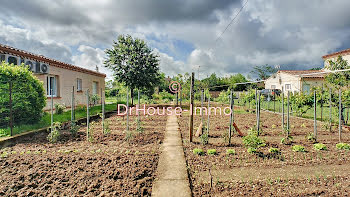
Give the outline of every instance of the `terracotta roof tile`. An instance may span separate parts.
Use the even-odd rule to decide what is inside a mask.
[[[321,70],[280,70],[277,72],[281,73],[279,72],[286,73],[292,75],[301,75],[301,77],[306,78],[323,78],[327,75],[325,73],[321,73],[325,71]],[[306,75],[309,74],[311,75]]]
[[[340,51],[329,54],[322,56],[323,59],[326,59],[332,57],[341,55],[350,53],[350,48],[348,49],[347,49]]]

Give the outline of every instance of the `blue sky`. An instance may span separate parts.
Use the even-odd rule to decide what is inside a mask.
[[[214,72],[220,76],[238,73],[248,75],[254,66],[267,64],[272,65],[281,65],[282,69],[308,69],[323,66],[322,56],[335,51],[350,48],[350,13],[348,9],[350,5],[350,1],[344,0],[325,1],[315,0],[306,1],[302,0],[289,1],[271,0],[249,0],[239,17],[230,26],[218,42],[214,42],[237,13],[245,1],[237,0],[226,0],[216,1],[208,0],[196,1],[176,0],[172,1],[156,0],[122,0],[118,1],[106,0],[97,1],[91,0],[79,1],[14,0],[3,2],[0,8],[0,43],[43,55],[93,70],[97,64],[101,71],[111,77],[113,72],[103,67],[104,50],[111,47],[114,40],[121,34],[128,34],[145,40],[160,57],[160,69],[168,75],[196,71],[200,65],[203,77]]]

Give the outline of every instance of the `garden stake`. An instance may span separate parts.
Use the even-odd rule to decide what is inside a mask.
[[[260,134],[260,91],[258,92],[258,96],[257,111],[257,133],[259,137]]]
[[[13,134],[13,118],[12,103],[12,81],[10,81],[9,84],[9,99],[10,115],[10,126],[9,124],[10,128],[10,136],[14,135]]]
[[[229,133],[229,146],[231,143],[232,127],[233,125],[233,92],[231,88],[230,99],[230,107],[231,111],[230,118]]]
[[[138,127],[140,127],[140,115],[139,110],[137,110],[138,118]],[[138,90],[138,107],[140,107],[140,90]]]
[[[51,131],[53,127],[53,89],[51,89]]]
[[[329,121],[330,125],[329,130],[331,133],[332,129],[332,89],[329,89]]]
[[[87,89],[87,94],[86,92],[87,96],[87,141],[88,141],[90,137],[89,134],[90,136],[89,129],[89,89]]]
[[[71,106],[71,123],[73,123],[75,119],[74,114],[74,101],[75,103],[74,98],[74,86],[72,87],[72,91]]]
[[[288,135],[289,137],[290,122],[289,118],[290,116],[290,102],[289,104],[290,100],[290,91],[288,91],[287,96],[287,131],[288,129],[287,133],[288,131]]]
[[[103,93],[105,92],[103,92],[101,87],[101,97],[102,111],[102,132],[104,135],[105,131],[105,104],[104,95]]]
[[[192,142],[193,134],[193,109],[194,105],[193,107],[194,99],[194,72],[192,72],[191,79],[190,96],[190,109],[189,126],[189,141]]]
[[[339,142],[341,142],[342,126],[342,100],[341,96],[342,94],[341,89],[339,89]]]
[[[207,129],[207,134],[209,137],[209,133],[210,119],[210,93],[208,88],[208,93],[209,91],[208,96],[208,114]]]
[[[203,127],[204,125],[204,118],[203,109],[204,105],[203,107],[204,103],[203,104],[204,100],[203,102],[204,98],[204,89],[202,89],[201,100],[201,119]]]
[[[282,88],[282,130],[283,132],[285,127],[284,126],[284,95],[283,86]]]
[[[127,98],[127,110],[126,108],[127,120],[126,130],[128,133],[129,129],[129,112],[128,114],[129,108],[129,89],[127,86],[127,92],[126,90],[127,96],[126,94]]]
[[[317,139],[317,119],[316,115],[317,117],[317,113],[316,110],[317,112],[316,106],[317,108],[316,99],[316,90],[314,90],[314,136],[316,141]]]

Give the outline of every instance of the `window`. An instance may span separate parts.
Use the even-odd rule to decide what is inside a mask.
[[[93,95],[98,94],[98,82],[95,82],[94,80],[93,84],[92,93]]]
[[[285,84],[285,89],[287,90],[291,90],[291,84]]]
[[[276,89],[276,85],[271,85],[271,89]]]
[[[51,96],[51,95],[55,97],[57,96],[57,77],[55,76],[47,76],[47,87],[46,92],[47,90],[47,96]],[[52,93],[51,91],[52,89]]]
[[[17,58],[15,57],[10,56],[12,57],[8,57],[8,63],[11,64],[18,65],[17,62]]]
[[[82,91],[82,79],[77,78],[77,91]]]
[[[310,85],[308,84],[303,84],[303,91],[304,93],[309,94],[310,92]]]

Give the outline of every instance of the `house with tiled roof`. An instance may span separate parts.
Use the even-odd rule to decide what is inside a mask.
[[[27,65],[36,77],[43,82],[47,97],[47,104],[45,109],[50,109],[50,99],[53,98],[55,103],[63,104],[67,107],[71,107],[72,93],[74,89],[75,104],[86,104],[86,93],[88,89],[90,94],[101,95],[105,88],[105,74],[73,65],[32,53],[12,47],[0,44],[0,61],[4,61],[11,64],[18,65]]]
[[[325,73],[321,70],[279,70],[278,72],[274,74],[265,81],[265,89],[277,89],[281,90],[285,93],[289,91],[289,92],[296,93],[301,92],[310,93],[310,91],[311,87],[315,87],[316,86],[321,87],[324,83]]]
[[[322,56],[322,57],[324,61],[324,67],[326,68],[329,63],[329,60],[335,61],[338,56],[342,56],[343,59],[348,61],[349,64],[350,62],[350,48],[348,49],[347,49],[340,51],[332,53]]]

